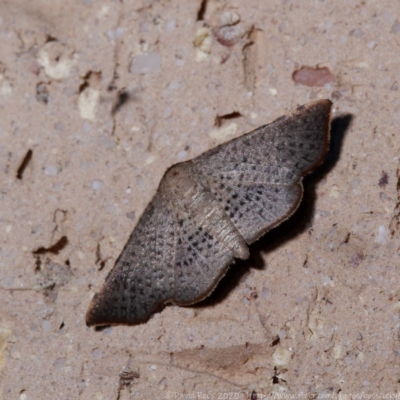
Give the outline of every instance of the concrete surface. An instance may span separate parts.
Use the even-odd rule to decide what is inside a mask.
[[[400,233],[399,128],[400,3],[396,1],[260,1],[98,0],[43,1],[1,0],[0,9],[0,399],[149,399],[180,398],[251,399],[293,395],[297,398],[372,396],[396,396],[400,387],[400,314],[399,237]],[[211,298],[199,306],[184,308],[169,306],[141,326],[108,328],[100,332],[85,327],[84,318],[89,301],[109,271],[167,167],[191,158],[220,143],[274,119],[292,108],[318,98],[330,98],[334,102],[333,145],[327,164],[308,181],[304,203],[295,217],[252,247],[253,259],[235,265]]]

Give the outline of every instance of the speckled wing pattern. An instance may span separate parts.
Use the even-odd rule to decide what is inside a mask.
[[[302,196],[301,178],[322,162],[328,150],[331,104],[330,100],[320,100],[303,106],[271,123],[221,145],[192,160],[172,166],[164,175],[156,194],[144,212],[100,291],[93,298],[86,316],[86,325],[136,324],[145,321],[164,304],[171,303],[182,305],[195,303],[210,294],[235,258],[248,258],[247,245],[253,242],[266,232],[289,217],[297,208]]]
[[[191,218],[181,218],[182,224],[178,229],[179,235],[176,251],[175,274],[175,290],[174,297],[170,299],[171,302],[181,305],[191,304],[204,298],[206,293],[215,285],[215,280],[225,273],[226,268],[234,261],[234,256],[230,250],[204,229],[200,226]]]
[[[172,212],[167,207],[161,195],[157,194],[146,208],[125,246],[114,267],[107,276],[101,291],[94,297],[86,317],[88,325],[121,324],[131,321],[141,321],[146,319],[150,310],[156,309],[158,305],[166,299],[173,297],[174,287],[175,242],[176,238],[175,223]]]
[[[210,188],[247,242],[252,243],[269,230],[289,217],[297,208],[302,196],[301,178],[322,162],[328,149],[331,102],[327,100],[321,100],[300,107],[295,111],[249,133],[215,148],[193,160],[198,166],[199,173],[205,177]]]

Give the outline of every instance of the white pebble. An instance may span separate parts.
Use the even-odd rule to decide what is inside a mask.
[[[51,322],[50,322],[46,320],[42,322],[42,329],[46,331],[50,331],[52,329],[52,325]]]
[[[58,168],[54,166],[46,166],[45,169],[45,174],[51,176],[56,176],[58,173]]]
[[[183,150],[182,150],[178,153],[177,157],[179,161],[183,160],[187,158],[187,151]]]
[[[270,297],[271,296],[271,292],[269,288],[265,287],[263,287],[261,293],[261,297],[264,299],[266,299]]]
[[[94,190],[98,190],[102,188],[103,188],[104,184],[101,180],[96,180],[91,183],[91,188]]]
[[[291,358],[291,352],[287,349],[281,346],[278,346],[272,356],[273,362],[275,366],[284,366],[288,364]]]
[[[156,72],[160,71],[161,67],[161,57],[159,53],[155,52],[151,52],[147,53],[141,54],[133,58],[130,69],[130,73],[143,74],[151,72]]]
[[[94,121],[96,117],[96,110],[99,102],[100,96],[100,91],[92,88],[88,87],[79,94],[78,101],[78,107],[80,114],[82,118],[87,120]]]
[[[387,244],[387,230],[385,226],[381,225],[378,229],[378,232],[375,239],[376,242],[385,245],[383,244]]]
[[[214,139],[221,140],[227,140],[235,135],[238,127],[236,123],[232,122],[231,124],[217,128],[213,129],[209,134],[210,137]]]

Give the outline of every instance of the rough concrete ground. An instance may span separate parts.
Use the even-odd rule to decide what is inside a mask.
[[[242,399],[289,394],[304,396],[396,395],[400,386],[400,346],[399,237],[400,233],[399,128],[400,3],[395,1],[222,1],[139,0],[135,1],[88,0],[54,1],[1,0],[0,5],[0,271],[0,399],[100,399],[201,398]],[[330,98],[334,101],[333,149],[326,165],[308,181],[304,204],[292,219],[252,247],[253,259],[235,265],[211,298],[202,305],[185,308],[168,306],[145,324],[133,327],[112,327],[97,333],[85,326],[84,316],[92,295],[100,287],[166,169],[177,162],[187,160],[228,139],[270,121],[298,105],[320,98]]]

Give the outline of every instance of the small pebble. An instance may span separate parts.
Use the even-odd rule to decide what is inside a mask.
[[[329,69],[325,67],[323,68],[302,67],[301,69],[295,71],[292,77],[295,82],[296,83],[312,87],[322,87],[329,83],[332,83],[336,81],[335,75],[332,74]]]
[[[52,325],[50,321],[45,320],[45,321],[42,322],[42,329],[46,331],[50,331],[52,329]]]
[[[135,220],[135,212],[133,211],[126,213],[127,218],[133,221]]]
[[[96,180],[91,183],[91,188],[94,190],[98,190],[102,188],[103,188],[104,184],[101,180]]]
[[[144,74],[152,72],[157,72],[161,70],[161,57],[159,53],[155,52],[150,52],[148,53],[141,54],[133,58],[130,69],[130,72],[136,74]]]
[[[58,173],[58,168],[54,166],[46,166],[45,169],[45,174],[51,176],[56,176]]]

